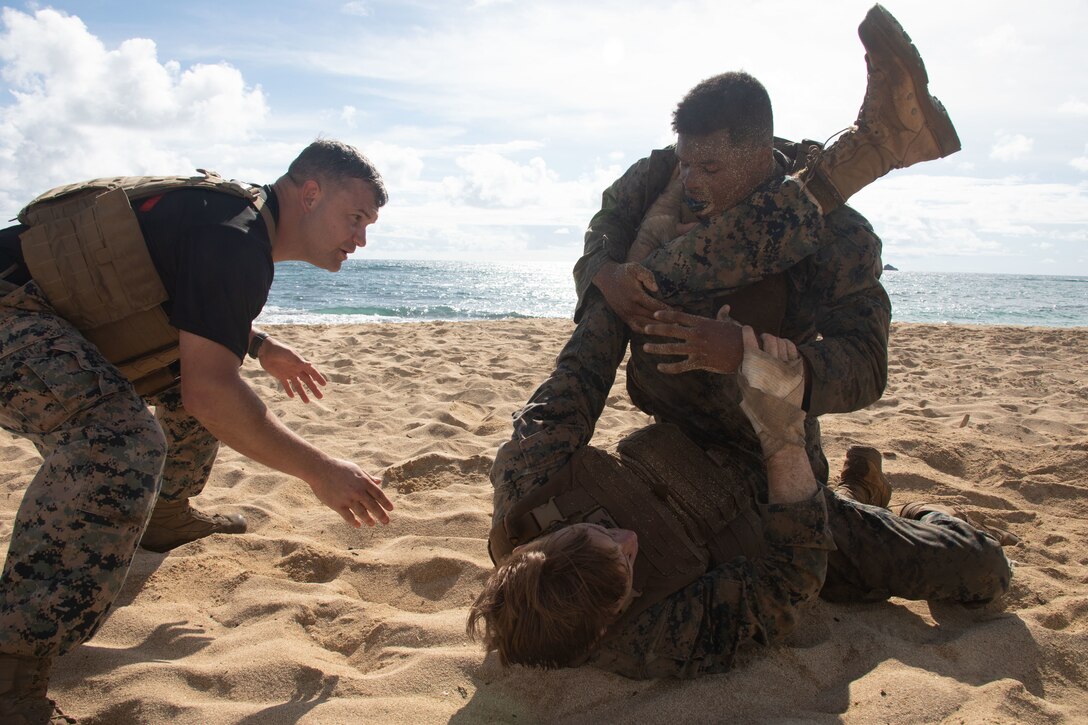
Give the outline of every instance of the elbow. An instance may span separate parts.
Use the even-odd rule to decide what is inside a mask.
[[[207,428],[211,429],[216,425],[217,412],[220,408],[220,403],[223,398],[221,394],[217,393],[215,387],[202,380],[189,381],[183,376],[181,384],[182,405],[186,412],[195,418]]]

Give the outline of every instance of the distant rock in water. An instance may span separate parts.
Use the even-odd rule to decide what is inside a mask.
[[[886,264],[882,267],[884,271],[899,271],[896,267],[890,264]]]

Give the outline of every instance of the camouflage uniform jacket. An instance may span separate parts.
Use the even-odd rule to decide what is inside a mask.
[[[861,409],[880,398],[887,381],[887,346],[891,312],[889,299],[879,280],[882,269],[880,241],[866,220],[847,206],[822,217],[807,199],[787,198],[783,176],[790,163],[782,153],[777,153],[778,171],[748,199],[641,262],[655,274],[663,301],[686,312],[711,317],[736,293],[754,292],[755,301],[780,302],[781,312],[776,324],[764,330],[795,341],[805,361],[808,389],[805,400],[809,454],[818,479],[827,479],[827,465],[821,450],[817,415]],[[758,440],[739,407],[739,391],[734,377],[696,371],[671,376],[657,371],[657,363],[671,359],[643,352],[644,336],[634,334],[628,366],[628,389],[636,406],[663,422],[672,422],[703,447],[717,446],[759,452]],[[607,259],[622,261],[647,208],[666,185],[677,162],[672,148],[659,150],[634,165],[603,194],[602,209],[592,218],[585,240],[585,253],[573,270],[579,297],[575,320],[583,319],[589,299],[600,296],[591,281]]]
[[[798,605],[815,598],[822,584],[829,550],[833,549],[823,495],[792,505],[759,505],[770,555],[758,562],[741,558],[717,567],[663,601],[654,604],[608,636],[595,658],[598,665],[631,677],[687,677],[730,669],[738,648],[746,642],[774,643],[794,627]],[[513,504],[564,466],[576,450],[589,443],[626,348],[626,328],[598,295],[591,298],[587,312],[558,358],[556,369],[515,416],[513,438],[500,448],[490,475],[495,489],[494,522],[500,522]],[[766,480],[761,456],[747,456],[722,471],[724,476],[746,476],[757,482]]]

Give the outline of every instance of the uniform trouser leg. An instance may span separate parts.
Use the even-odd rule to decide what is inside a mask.
[[[166,447],[159,425],[125,378],[82,336],[33,296],[19,290],[0,301],[0,426],[33,441],[43,456],[43,464],[27,488],[15,519],[0,584],[0,653],[46,657],[64,652],[93,635],[121,588],[157,494]]]
[[[901,518],[884,509],[846,500],[825,489],[828,502],[829,525],[838,549],[828,555],[828,570],[821,596],[830,601],[873,602],[893,597],[920,600],[949,600],[969,604],[981,605],[1003,594],[1008,588],[1011,577],[1011,566],[995,539],[959,519],[941,514],[929,514],[923,522]]]
[[[185,500],[201,493],[208,479],[219,448],[219,441],[195,418],[186,411],[182,404],[180,386],[176,386],[151,398],[148,402],[155,406],[155,415],[166,439],[168,455],[163,470],[160,500],[169,501]]]

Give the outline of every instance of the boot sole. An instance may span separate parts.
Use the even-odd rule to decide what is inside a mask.
[[[920,54],[899,22],[882,6],[878,4],[872,7],[858,28],[858,34],[866,49],[880,49],[902,60],[909,73],[915,87],[916,99],[940,151],[941,158],[961,150],[961,142],[947,112],[942,103],[928,92],[928,75]]]

